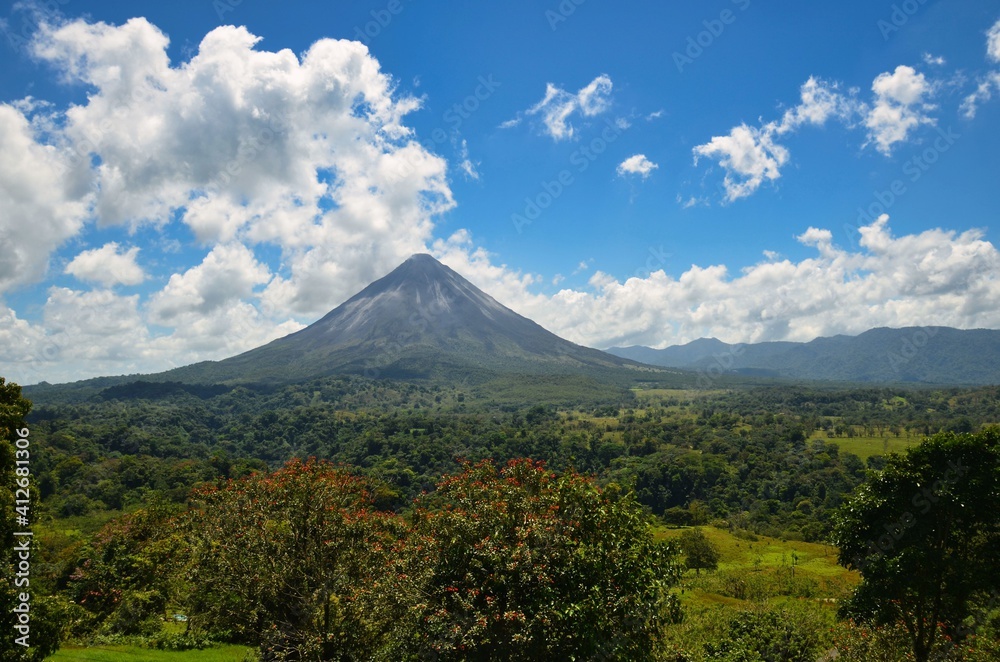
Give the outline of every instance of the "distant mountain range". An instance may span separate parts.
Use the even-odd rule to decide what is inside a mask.
[[[335,374],[351,374],[402,379],[423,378],[462,379],[479,375],[512,374],[591,374],[622,371],[663,372],[617,356],[566,341],[506,307],[431,256],[418,253],[308,327],[263,346],[224,360],[198,363],[155,375],[157,381],[167,380],[187,383],[284,382],[298,381]]]
[[[875,383],[914,383],[968,385],[1000,384],[1000,330],[961,330],[945,327],[908,327],[899,329],[876,328],[855,336],[840,335],[818,338],[809,342],[768,342],[753,344],[728,344],[713,338],[697,340],[687,344],[658,349],[640,346],[610,348],[608,353],[647,364],[697,371],[704,381],[715,375],[736,375],[811,380]]]

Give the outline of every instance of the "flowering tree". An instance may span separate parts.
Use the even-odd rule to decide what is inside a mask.
[[[418,641],[442,659],[620,659],[635,660],[654,659],[661,625],[678,614],[675,598],[667,592],[679,575],[672,548],[654,542],[642,511],[632,497],[614,488],[602,490],[591,480],[573,472],[556,475],[537,462],[519,459],[499,469],[493,463],[466,464],[462,472],[441,482],[436,492],[420,500],[413,523],[418,534],[434,539],[436,557],[418,628]]]
[[[200,490],[195,496],[200,505],[191,518],[192,552],[190,613],[192,626],[234,640],[260,645],[263,659],[390,659],[416,585],[407,568],[407,530],[401,518],[372,510],[370,494],[363,480],[322,462],[294,460],[274,474],[260,474],[217,488]]]

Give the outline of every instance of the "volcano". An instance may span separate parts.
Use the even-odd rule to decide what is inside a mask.
[[[338,374],[348,374],[403,379],[506,374],[575,374],[650,368],[634,361],[568,342],[508,308],[430,255],[418,253],[306,328],[258,348],[222,361],[199,363],[162,373],[156,377],[186,382],[291,382]]]

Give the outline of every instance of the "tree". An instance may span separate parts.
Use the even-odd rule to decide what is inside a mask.
[[[368,483],[325,462],[293,460],[277,472],[253,476],[196,492],[197,507],[190,515],[192,558],[190,575],[193,591],[188,602],[189,623],[198,632],[259,646],[262,660],[309,659],[395,659],[409,604],[417,602],[416,588],[420,573],[410,562],[412,549],[427,549],[408,538],[408,529],[399,517],[374,511]]]
[[[679,618],[679,607],[668,589],[679,578],[672,548],[654,541],[642,510],[633,497],[613,486],[603,491],[592,480],[570,471],[559,476],[533,460],[516,460],[498,469],[493,463],[466,464],[461,473],[441,481],[436,492],[419,500],[414,522],[416,532],[435,541],[433,573],[421,606],[418,654],[431,654],[442,660],[545,659],[647,660],[656,658],[662,622]]]
[[[685,556],[685,566],[689,569],[696,569],[696,574],[700,574],[700,569],[717,570],[720,554],[718,549],[704,534],[698,527],[683,532],[680,537],[679,544]]]
[[[859,620],[889,625],[901,623],[909,637],[913,654],[918,662],[926,662],[942,634],[959,641],[968,632],[962,624],[978,602],[985,602],[985,596],[1000,588],[1000,428],[993,427],[976,434],[941,433],[901,455],[890,455],[883,470],[874,474],[840,510],[836,530],[840,564],[861,572],[862,581],[852,598],[842,607],[842,614]]]
[[[184,565],[188,558],[188,548],[179,524],[178,508],[155,498],[148,506],[116,519],[104,526],[90,544],[79,551],[74,569],[68,578],[68,594],[88,615],[83,629],[114,635],[153,635],[160,632],[168,604],[176,604],[188,590],[182,579]]]

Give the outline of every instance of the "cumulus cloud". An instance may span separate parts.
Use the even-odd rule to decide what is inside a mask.
[[[608,76],[602,74],[574,94],[566,91],[551,83],[547,84],[545,95],[541,101],[526,111],[526,115],[540,115],[547,134],[555,140],[569,139],[575,135],[575,129],[570,121],[573,116],[593,117],[607,110],[610,106],[613,83]]]
[[[760,263],[733,270],[725,265],[693,265],[675,278],[660,269],[641,277],[618,278],[599,270],[591,275],[588,288],[564,289],[550,296],[533,291],[540,278],[491,262],[488,252],[473,248],[467,232],[435,244],[433,254],[506,305],[571,341],[598,348],[639,344],[658,348],[713,336],[731,343],[782,340],[807,341],[819,336],[862,333],[870,328],[939,325],[961,328],[998,328],[1000,324],[1000,252],[976,229],[959,232],[937,229],[897,237],[892,234],[887,215],[860,229],[861,241],[853,250],[839,246],[832,230],[808,227],[796,239],[816,252],[796,262],[773,253]]]
[[[592,276],[590,291],[564,290],[549,298],[521,295],[499,287],[503,301],[569,340],[596,347],[638,344],[659,347],[687,342],[702,337],[716,337],[728,342],[756,342],[776,340],[808,341],[818,336],[859,333],[878,326],[942,325],[963,328],[996,328],[1000,323],[1000,282],[994,276],[1000,269],[1000,252],[977,230],[957,232],[938,229],[897,237],[891,233],[886,215],[861,230],[861,244],[855,251],[838,247],[830,230],[810,227],[797,238],[803,245],[815,248],[816,254],[796,262],[773,255],[768,261],[740,269],[735,275],[725,265],[693,266],[676,278],[657,270],[647,277],[620,280],[599,271]]]
[[[133,19],[120,26],[80,21],[43,29],[33,46],[36,56],[56,66],[66,78],[92,87],[86,103],[65,111],[65,136],[80,150],[97,156],[95,216],[100,225],[166,224],[177,214],[206,245],[239,241],[249,245],[268,243],[280,246],[294,276],[286,282],[294,291],[292,313],[306,315],[324,312],[360,285],[424,246],[433,226],[431,218],[455,205],[446,179],[446,162],[420,146],[402,119],[421,104],[416,98],[395,95],[395,84],[361,43],[321,38],[300,57],[288,50],[269,52],[258,48],[260,39],[243,28],[222,26],[207,34],[190,60],[172,67],[166,53],[169,38],[145,19]],[[335,247],[336,282],[328,282],[325,272]],[[325,280],[325,290],[310,290],[307,283]]]
[[[828,83],[811,76],[800,88],[800,102],[785,112],[780,120],[772,121],[759,127],[750,126],[744,123],[730,130],[728,135],[714,137],[707,143],[696,146],[693,150],[696,166],[700,157],[716,160],[725,169],[724,186],[727,200],[731,202],[754,193],[764,182],[777,180],[790,156],[788,150],[775,141],[778,137],[795,131],[805,125],[821,126],[833,117],[847,122],[858,109],[858,104],[854,99],[839,92],[836,84]]]
[[[39,280],[45,275],[51,253],[81,230],[88,213],[90,182],[87,172],[63,145],[43,144],[38,137],[39,129],[21,110],[32,110],[36,105],[29,102],[20,108],[0,103],[0,210],[0,293]]]
[[[118,242],[111,242],[98,249],[86,250],[77,255],[65,268],[65,272],[83,281],[93,282],[109,288],[118,285],[136,285],[145,281],[147,275],[135,260],[140,248],[134,246],[123,253],[119,252]]]
[[[123,296],[109,290],[82,291],[52,287],[45,302],[41,321],[34,324],[19,318],[13,310],[0,304],[0,361],[8,378],[21,383],[72,381],[100,375],[133,374],[160,371],[200,361],[217,359],[243,352],[300,329],[304,326],[291,320],[278,324],[245,301],[233,300],[204,314],[187,313],[185,323],[165,334],[156,335],[150,331],[149,317],[142,309],[138,295]]]
[[[211,313],[232,302],[250,297],[255,286],[267,283],[271,275],[267,267],[258,262],[251,251],[241,244],[217,245],[204,259],[201,264],[191,268],[184,273],[172,275],[165,288],[152,298],[149,308],[155,323],[167,326],[182,326],[177,319],[191,313],[201,316]]]
[[[868,143],[873,142],[881,153],[889,156],[894,145],[907,140],[912,131],[922,124],[933,124],[934,120],[927,115],[935,107],[924,100],[932,93],[932,87],[923,74],[915,71],[912,67],[902,65],[897,67],[892,74],[882,73],[873,81],[872,88],[875,98],[874,106],[868,111],[864,123],[868,130]]]
[[[617,171],[618,175],[623,177],[627,175],[638,175],[645,179],[660,166],[650,160],[643,154],[637,154],[628,158],[617,166]]]
[[[717,160],[726,172],[724,183],[727,200],[732,201],[749,195],[756,191],[765,180],[772,181],[780,177],[780,169],[789,159],[788,150],[774,142],[774,133],[766,128],[760,129],[742,124],[733,128],[727,136],[715,136],[708,143],[694,147],[695,161],[697,166],[699,156]]]
[[[873,101],[871,105],[861,102],[853,91],[842,93],[837,84],[811,77],[801,86],[799,103],[785,112],[780,119],[754,126],[743,123],[731,129],[727,135],[715,136],[708,142],[693,148],[695,164],[703,157],[717,161],[725,172],[723,184],[726,200],[730,202],[754,194],[764,182],[772,182],[780,178],[782,168],[790,159],[790,152],[777,140],[806,126],[822,126],[833,119],[850,128],[854,126],[858,117],[867,130],[867,144],[874,144],[877,150],[886,155],[890,154],[894,146],[909,139],[917,126],[935,123],[928,113],[936,107],[926,101],[934,94],[934,85],[910,66],[900,65],[893,73],[886,72],[879,75],[872,83]]]

